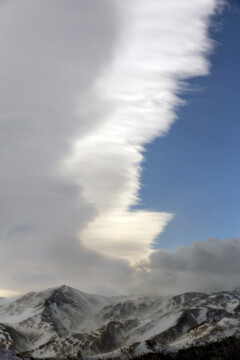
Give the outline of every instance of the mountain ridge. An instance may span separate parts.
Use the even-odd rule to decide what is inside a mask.
[[[65,285],[57,287],[37,292],[30,292],[11,301],[0,304],[0,346],[20,356],[30,356],[36,359],[64,359],[83,356],[87,359],[120,359],[124,357],[134,359],[149,354],[176,354],[180,351],[223,341],[231,337],[239,340],[240,334],[240,295],[238,291],[225,291],[202,293],[192,292],[166,297],[137,296],[139,295],[109,297],[98,295],[91,295]]]

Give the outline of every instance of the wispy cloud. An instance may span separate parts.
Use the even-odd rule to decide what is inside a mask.
[[[98,215],[79,233],[85,246],[109,255],[136,261],[149,255],[151,251],[150,246],[154,239],[172,218],[174,214],[146,211],[131,211],[131,206],[138,202],[138,194],[141,184],[141,166],[144,156],[144,145],[158,136],[165,135],[176,118],[175,109],[182,103],[178,95],[183,87],[182,82],[190,77],[209,74],[209,64],[206,57],[212,47],[212,42],[208,36],[208,28],[210,17],[216,9],[217,1],[198,1],[190,2],[185,0],[162,2],[152,0],[147,2],[143,1],[121,2],[119,12],[124,21],[115,51],[114,58],[96,84],[96,92],[103,103],[108,104],[109,112],[102,123],[90,133],[76,142],[72,159],[72,169],[79,171],[78,182],[82,189],[84,199],[98,210]]]

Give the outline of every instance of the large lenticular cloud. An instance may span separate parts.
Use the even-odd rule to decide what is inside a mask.
[[[124,20],[119,41],[113,60],[96,84],[96,90],[100,98],[112,108],[102,124],[77,142],[72,160],[72,167],[79,170],[78,180],[83,192],[84,199],[98,210],[98,216],[84,228],[80,235],[85,246],[111,256],[128,259],[133,262],[147,257],[151,251],[150,246],[156,236],[162,231],[173,215],[171,214],[146,211],[131,211],[131,206],[137,204],[140,185],[141,166],[145,144],[150,142],[156,137],[166,134],[175,118],[175,108],[181,103],[177,95],[181,90],[181,82],[193,76],[206,75],[210,69],[206,56],[211,48],[211,41],[208,37],[208,28],[210,17],[216,9],[217,2],[200,0],[191,2],[184,0],[155,1],[138,1],[123,1],[118,8]]]
[[[162,212],[140,211],[131,211],[131,207],[138,202],[138,194],[141,184],[141,165],[144,158],[144,146],[158,136],[166,134],[175,118],[175,109],[180,101],[177,95],[181,90],[181,82],[191,77],[207,74],[209,69],[206,57],[212,45],[207,32],[210,18],[220,3],[216,0],[133,0],[129,1],[101,0],[8,0],[0,3],[0,128],[1,132],[0,213],[0,243],[1,289],[24,291],[66,282],[71,285],[94,292],[97,284],[104,291],[103,284],[118,288],[121,281],[135,270],[128,265],[149,256],[154,238],[162,231],[173,215]]]

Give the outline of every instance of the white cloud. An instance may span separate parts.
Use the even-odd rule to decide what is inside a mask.
[[[107,282],[109,288],[122,288],[123,279],[135,270],[128,265],[151,254],[151,244],[158,233],[162,231],[173,215],[164,212],[134,211],[131,206],[138,203],[144,146],[158,136],[166,134],[175,118],[175,109],[181,102],[178,96],[181,91],[181,82],[193,76],[206,75],[210,69],[206,56],[212,45],[207,33],[210,16],[218,4],[217,0],[148,0],[119,1],[115,0],[10,0],[0,3],[0,132],[1,136],[0,169],[0,271],[1,288],[22,291],[64,283],[90,291]]]
[[[147,211],[142,211],[126,212],[122,211],[118,212],[111,211],[107,213],[104,212],[99,216],[84,229],[81,234],[85,244],[89,248],[96,249],[102,253],[117,258],[128,259],[133,264],[149,256],[152,251],[150,245],[155,237],[161,232],[162,232],[167,222],[171,219],[171,215],[167,214]]]
[[[143,159],[144,145],[158,136],[166,134],[175,119],[175,108],[182,102],[177,95],[181,90],[182,81],[194,76],[205,75],[209,72],[209,65],[206,56],[212,47],[212,43],[208,36],[209,17],[215,12],[217,1],[201,0],[191,2],[184,0],[175,0],[163,1],[151,0],[147,2],[139,1],[123,1],[119,6],[120,14],[124,20],[113,60],[105,70],[105,74],[98,79],[95,90],[101,100],[108,105],[111,110],[103,122],[75,144],[74,153],[70,161],[72,168],[77,170],[77,181],[82,189],[84,199],[98,210],[98,214],[80,234],[83,244],[89,248],[112,256],[129,259],[133,262],[148,256],[151,251],[150,246],[153,241],[171,219],[174,214],[146,211],[131,211],[130,207],[138,202],[138,192],[140,188],[141,166]]]

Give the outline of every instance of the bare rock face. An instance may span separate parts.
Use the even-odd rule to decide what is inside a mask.
[[[113,297],[106,297],[95,295],[90,295],[64,285],[60,287],[40,292],[31,292],[11,302],[4,301],[0,306],[0,346],[21,358],[28,359],[89,359],[187,359],[235,359],[229,346],[238,349],[240,334],[240,291],[227,292],[201,293],[187,293],[172,297],[143,297],[139,296]],[[1,360],[4,356],[0,354]]]
[[[21,358],[15,355],[8,350],[2,347],[0,347],[0,359],[3,360],[22,360]]]

